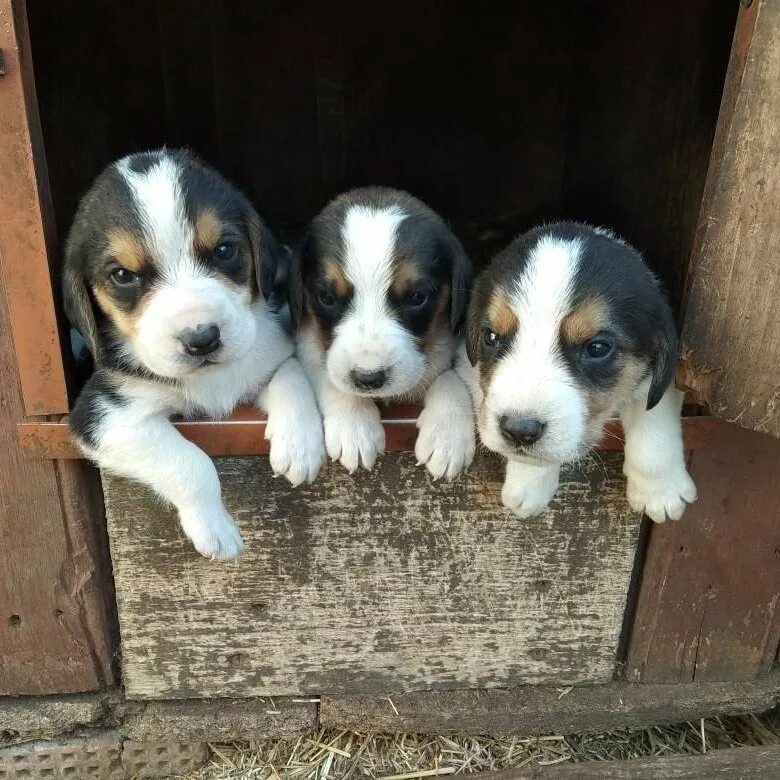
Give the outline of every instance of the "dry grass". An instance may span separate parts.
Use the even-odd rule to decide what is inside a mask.
[[[776,710],[766,714],[716,718],[670,726],[660,726],[638,730],[617,730],[597,735],[551,736],[532,738],[474,736],[451,738],[404,734],[364,734],[323,730],[318,733],[291,740],[268,741],[252,745],[214,745],[212,763],[191,780],[214,780],[226,778],[248,778],[286,780],[345,780],[360,778],[402,779],[430,778],[536,764],[549,765],[564,762],[629,759],[645,756],[696,754],[716,749],[780,743],[780,711]]]

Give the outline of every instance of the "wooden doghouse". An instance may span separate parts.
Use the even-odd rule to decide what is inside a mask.
[[[513,4],[242,2],[0,0],[0,399],[0,695],[90,692],[121,687],[128,700],[156,700],[155,718],[186,698],[190,738],[214,740],[305,728],[317,714],[324,723],[387,729],[505,731],[599,728],[768,705],[779,698],[775,667],[780,639],[780,172],[780,5],[775,0]],[[412,458],[415,409],[388,409],[385,421],[389,451],[374,474],[351,477],[333,466],[311,487],[294,490],[270,477],[260,416],[241,409],[230,420],[182,422],[180,430],[216,458],[227,503],[238,519],[248,550],[239,562],[219,564],[200,559],[180,532],[173,513],[122,479],[99,475],[72,450],[64,420],[84,374],[71,355],[58,292],[61,243],[81,194],[104,165],[124,153],[162,145],[189,145],[244,189],[277,234],[292,240],[329,197],[351,186],[378,182],[410,189],[448,218],[479,266],[515,233],[542,218],[574,217],[612,226],[639,246],[670,292],[684,333],[679,381],[689,395],[683,430],[700,499],[680,523],[654,526],[631,512],[625,503],[618,430],[584,468],[567,470],[552,508],[537,520],[520,521],[499,506],[501,464],[481,454],[469,474],[450,485],[432,483]],[[141,710],[124,709],[137,735],[149,728]],[[220,726],[217,712],[238,712],[245,726]],[[278,696],[270,713],[252,702]]]

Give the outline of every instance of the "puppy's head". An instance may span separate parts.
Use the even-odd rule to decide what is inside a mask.
[[[82,334],[97,362],[174,379],[210,365],[227,363],[247,353],[253,341],[257,327],[250,306],[270,293],[280,249],[245,197],[219,175],[187,152],[163,150],[124,157],[104,170],[80,204],[66,244],[64,271],[65,308],[72,325]]]
[[[452,347],[452,336],[463,320],[470,283],[470,264],[460,244],[437,214],[409,194],[385,188],[367,188],[346,193],[332,201],[314,220],[294,260],[290,281],[291,308],[295,322],[313,329],[324,352],[327,372],[334,383],[346,393],[374,397],[396,397],[411,393],[425,377],[431,363]]]
[[[530,457],[550,462],[565,462],[582,456],[600,438],[604,421],[640,395],[649,409],[659,401],[674,374],[678,342],[671,312],[655,278],[634,249],[607,231],[573,223],[559,223],[528,231],[498,255],[478,281],[469,307],[467,349],[470,361],[477,366],[483,399],[477,416],[481,437],[487,447],[510,458]]]

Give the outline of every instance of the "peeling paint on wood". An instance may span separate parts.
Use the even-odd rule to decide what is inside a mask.
[[[524,522],[499,506],[503,467],[494,457],[479,456],[468,476],[450,484],[434,484],[409,455],[386,455],[375,473],[352,476],[333,466],[312,486],[296,490],[271,477],[267,458],[217,458],[226,504],[236,516],[247,545],[241,560],[222,564],[201,559],[178,528],[173,511],[159,506],[146,490],[121,478],[103,476],[123,644],[123,679],[130,698],[238,697],[314,693],[371,693],[436,688],[508,686],[523,683],[599,683],[611,680],[640,520],[626,505],[619,454],[601,453],[598,459],[565,473],[557,498],[544,516]]]

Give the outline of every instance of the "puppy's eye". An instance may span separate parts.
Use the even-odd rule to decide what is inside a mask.
[[[500,346],[501,342],[499,335],[490,329],[486,329],[483,334],[483,341],[485,346],[492,350],[496,349]]]
[[[601,337],[597,337],[586,343],[584,347],[584,352],[588,359],[595,361],[604,361],[612,355],[614,348],[614,344],[608,339]]]
[[[237,251],[237,247],[236,243],[229,241],[223,241],[215,247],[213,254],[214,258],[219,261],[227,261],[233,259],[235,256]]]
[[[127,289],[139,286],[141,281],[140,275],[123,268],[116,268],[110,274],[110,278],[113,283],[120,288]]]
[[[411,292],[407,299],[407,305],[413,308],[422,308],[430,300],[431,292],[426,289],[422,289]]]
[[[328,308],[333,307],[336,303],[336,298],[328,289],[324,288],[317,289],[317,297],[318,301],[323,307]]]

